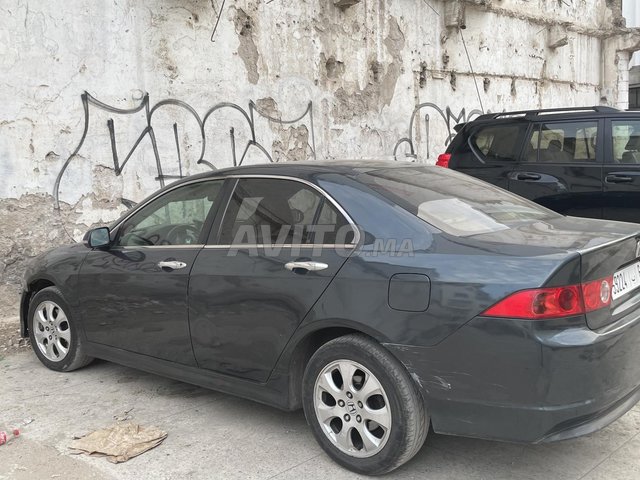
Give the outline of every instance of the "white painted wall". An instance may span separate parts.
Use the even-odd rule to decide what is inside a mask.
[[[635,28],[640,27],[640,2],[637,0],[623,0],[622,7],[623,15],[626,20],[626,26],[630,28]],[[630,68],[640,65],[640,52],[636,52],[633,56],[630,63]]]
[[[156,162],[147,137],[117,177],[115,173],[106,120],[113,118],[121,162],[145,126],[144,112],[134,115],[110,114],[90,107],[89,133],[79,155],[71,160],[60,182],[60,210],[54,210],[54,180],[82,137],[84,117],[80,95],[85,90],[100,100],[123,110],[138,105],[143,92],[149,92],[152,105],[165,98],[178,98],[193,106],[200,115],[218,102],[234,102],[247,110],[251,99],[273,115],[288,119],[300,116],[312,101],[316,159],[392,157],[397,140],[407,136],[412,108],[422,102],[431,102],[456,114],[481,108],[461,38],[464,34],[485,110],[600,104],[602,73],[602,32],[615,17],[603,0],[583,0],[567,4],[553,0],[505,0],[485,6],[466,1],[466,31],[445,27],[445,0],[417,1],[367,0],[344,11],[335,8],[330,0],[265,1],[241,0],[226,3],[213,43],[210,39],[220,0],[117,0],[71,0],[66,2],[5,0],[0,4],[0,215],[4,228],[0,235],[0,299],[4,288],[13,293],[25,259],[49,246],[77,238],[92,224],[110,222],[124,210],[120,198],[138,201],[158,187]],[[184,111],[171,107],[160,110],[153,122],[164,173],[179,174],[172,125],[178,123],[184,175],[206,170],[198,161],[201,141],[196,122]],[[308,117],[288,127],[256,117],[256,140],[277,160],[301,160],[311,154],[311,127]],[[248,130],[237,112],[222,109],[207,122],[205,159],[220,168],[231,164],[229,129],[234,126],[239,151],[248,140]],[[446,148],[447,125],[434,109],[421,110],[413,135],[417,162],[432,162]],[[547,48],[557,29],[567,34],[568,45],[555,49]],[[247,162],[265,162],[260,151],[252,147]],[[430,115],[428,140],[424,117]],[[406,143],[397,152],[404,157]]]

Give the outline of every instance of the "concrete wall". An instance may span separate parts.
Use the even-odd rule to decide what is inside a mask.
[[[413,152],[415,161],[432,163],[444,149],[454,124],[476,114],[482,105],[486,111],[615,102],[617,71],[610,54],[603,59],[605,39],[620,30],[620,1],[497,0],[481,1],[364,0],[346,9],[337,8],[332,0],[271,1],[239,0],[232,2],[184,0],[112,1],[71,0],[66,2],[4,0],[0,6],[0,176],[0,303],[13,304],[25,260],[42,250],[78,238],[92,225],[109,222],[123,212],[126,201],[137,201],[176,176],[227,166],[240,159],[248,145],[245,163],[308,159],[394,157]],[[185,105],[160,104],[150,117],[144,112],[167,98],[181,99]],[[225,106],[214,111],[200,128],[206,112],[221,102],[232,102],[240,108]],[[415,129],[409,133],[409,124],[415,105],[430,103],[415,113]],[[478,95],[463,43],[465,39],[479,91]],[[150,125],[157,143],[157,158],[153,151]],[[119,156],[114,163],[112,137]],[[85,115],[81,94],[87,92]],[[102,102],[118,109],[110,112]]]
[[[625,18],[627,27],[640,27],[640,5],[637,0],[623,0],[623,15]],[[629,74],[629,82],[631,86],[636,86],[640,85],[640,52],[635,52],[631,58],[629,65],[630,69]]]
[[[622,7],[623,15],[626,21],[626,27],[640,27],[640,5],[637,0],[623,0]],[[630,63],[630,67],[640,66],[640,53],[634,54]]]

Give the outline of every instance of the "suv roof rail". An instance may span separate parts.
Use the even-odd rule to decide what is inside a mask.
[[[480,120],[497,119],[501,117],[514,116],[526,116],[524,117],[536,116],[542,114],[551,113],[570,112],[593,111],[599,113],[608,113],[619,112],[620,110],[616,108],[607,106],[592,106],[588,107],[575,107],[555,108],[531,110],[511,111],[496,113],[490,113],[479,116],[474,120]]]

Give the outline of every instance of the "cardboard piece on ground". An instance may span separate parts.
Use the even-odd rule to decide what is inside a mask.
[[[167,433],[153,427],[145,427],[132,423],[117,423],[110,427],[98,430],[79,438],[74,439],[70,447],[77,454],[85,453],[90,455],[105,456],[111,463],[122,463],[159,445],[167,437]]]

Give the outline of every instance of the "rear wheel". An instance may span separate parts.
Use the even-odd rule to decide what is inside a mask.
[[[48,287],[36,293],[31,301],[28,314],[29,322],[29,334],[32,347],[40,361],[50,369],[58,371],[72,371],[91,363],[92,357],[85,356],[77,325],[74,321],[67,303],[59,290],[55,287]]]
[[[429,424],[422,399],[404,366],[378,343],[363,335],[353,334],[330,341],[319,349],[312,357],[307,366],[303,381],[303,404],[306,417],[319,444],[336,462],[349,469],[363,474],[376,475],[390,472],[412,458],[422,446],[427,434]]]

